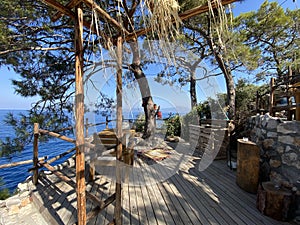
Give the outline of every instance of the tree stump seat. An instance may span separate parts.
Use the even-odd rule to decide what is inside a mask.
[[[280,221],[287,221],[293,218],[293,212],[295,204],[295,196],[291,189],[281,186],[279,186],[272,182],[264,182],[259,186],[257,196],[257,207],[259,211],[263,214]]]

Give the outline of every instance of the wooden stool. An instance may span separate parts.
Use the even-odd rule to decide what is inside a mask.
[[[291,217],[293,209],[295,202],[295,195],[293,195],[292,191],[286,188],[282,187],[278,187],[272,182],[263,182],[262,185],[259,185],[257,196],[257,207],[261,213],[277,220],[283,221],[287,221]]]

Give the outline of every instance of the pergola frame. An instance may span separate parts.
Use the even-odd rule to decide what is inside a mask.
[[[117,47],[117,86],[116,90],[117,96],[117,136],[119,141],[121,140],[122,134],[122,50],[123,42],[133,40],[140,36],[145,34],[152,29],[147,27],[130,33],[119,23],[97,4],[92,0],[70,0],[65,6],[55,0],[40,0],[43,2],[58,11],[55,15],[51,18],[53,22],[56,21],[64,15],[68,16],[75,21],[74,31],[75,33],[75,89],[75,109],[76,123],[75,127],[76,131],[76,181],[77,207],[78,225],[85,225],[87,221],[86,204],[85,165],[85,161],[84,150],[85,146],[84,133],[84,95],[83,72],[83,27],[92,28],[90,22],[84,21],[83,14],[83,3],[94,9],[105,19],[116,28],[120,31],[120,35],[111,43],[115,43]],[[118,163],[121,159],[122,153],[122,144],[118,141],[116,158],[117,162],[116,175],[116,193],[115,224],[121,225],[121,190],[120,173]],[[202,5],[179,14],[179,18],[182,20],[188,19],[199,14],[209,11],[208,5]],[[228,5],[239,0],[222,0],[222,5]],[[114,37],[110,37],[100,31],[98,34],[107,39],[111,39]],[[217,7],[217,4],[212,4],[213,8]]]

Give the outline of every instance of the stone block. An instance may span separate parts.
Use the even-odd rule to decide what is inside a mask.
[[[282,155],[282,161],[284,164],[291,165],[295,164],[295,161],[296,163],[298,159],[298,155],[296,153],[292,152],[289,152]]]
[[[277,138],[278,135],[277,132],[267,132],[267,137],[270,138]]]
[[[268,121],[267,125],[267,129],[272,130],[270,129],[275,129],[273,130],[277,129],[278,123],[279,125],[279,120],[278,119],[270,118]]]
[[[274,144],[274,140],[272,139],[265,139],[263,142],[263,148],[266,149],[271,149],[272,148]]]
[[[280,145],[276,147],[276,150],[279,154],[283,154],[284,152],[284,147]]]
[[[271,158],[270,162],[270,166],[274,168],[277,168],[281,166],[281,161],[279,160],[272,160]]]
[[[292,150],[292,149],[288,144],[285,149],[285,151],[286,153]]]
[[[29,197],[22,199],[20,206],[23,207],[24,207],[31,203],[32,201],[33,200]]]
[[[283,136],[278,136],[278,141],[285,144],[293,144],[294,142],[294,137],[286,135],[281,135]]]

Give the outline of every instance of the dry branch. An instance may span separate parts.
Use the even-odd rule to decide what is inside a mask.
[[[197,15],[204,13],[209,11],[209,6],[207,5],[202,5],[186,11],[178,15],[181,20],[185,20]],[[129,41],[138,37],[145,34],[151,30],[151,27],[148,27],[135,31],[131,33],[125,37],[126,41]],[[238,0],[223,0],[222,3],[222,5],[227,5],[237,1],[240,1]],[[214,3],[212,6],[214,8],[218,7],[218,5]]]

